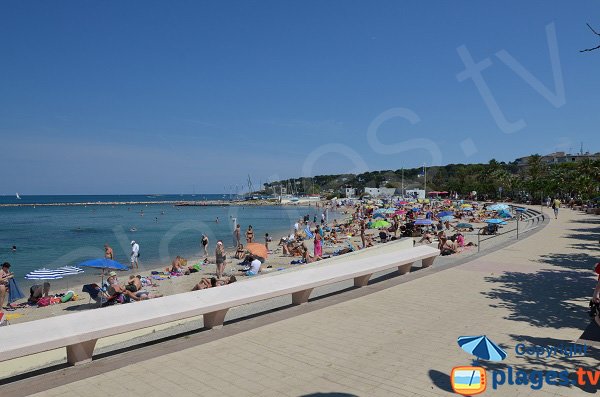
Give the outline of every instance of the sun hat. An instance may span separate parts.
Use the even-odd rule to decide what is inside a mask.
[[[117,275],[115,271],[111,271],[110,273],[109,271],[109,276],[116,276]]]
[[[132,240],[130,244],[132,245],[135,244],[135,240]]]

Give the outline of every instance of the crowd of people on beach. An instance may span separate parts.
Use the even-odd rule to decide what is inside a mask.
[[[327,212],[307,214],[294,221],[290,234],[280,238],[275,247],[269,247],[272,240],[268,232],[264,234],[264,240],[257,242],[256,232],[252,225],[248,225],[242,236],[242,226],[236,222],[232,234],[235,250],[228,252],[222,240],[216,241],[213,252],[207,233],[201,234],[199,243],[201,260],[194,264],[188,264],[188,260],[177,255],[164,270],[156,270],[145,276],[136,274],[121,282],[114,271],[102,274],[107,276],[105,283],[85,285],[83,290],[101,304],[127,303],[160,297],[157,288],[161,281],[183,276],[195,276],[187,291],[194,291],[225,286],[239,281],[240,277],[253,277],[263,273],[278,270],[285,270],[285,266],[310,264],[402,238],[413,238],[413,245],[424,244],[437,246],[443,256],[459,254],[477,244],[467,239],[479,234],[497,234],[504,223],[518,214],[511,213],[507,206],[487,205],[475,202],[436,200],[399,199],[395,200],[340,200],[331,203],[329,209],[337,215],[329,222]],[[11,277],[10,264],[5,263],[0,271],[0,304],[4,305]],[[36,304],[40,299],[48,297],[50,288],[49,282],[31,286],[29,304]],[[129,267],[132,271],[139,268],[140,244],[132,240]],[[114,261],[114,251],[108,244],[104,244],[104,258]],[[486,223],[492,219],[499,222]],[[210,270],[214,264],[214,272]]]

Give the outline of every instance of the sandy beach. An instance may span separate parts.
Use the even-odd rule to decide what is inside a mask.
[[[214,277],[216,269],[214,254],[214,242],[211,242],[211,249],[209,253],[209,263],[203,265],[204,257],[200,255],[187,258],[187,266],[200,265],[200,271],[188,275],[174,276],[165,273],[165,268],[171,265],[166,264],[150,269],[116,272],[120,283],[126,282],[130,275],[138,275],[153,278],[153,285],[143,288],[153,295],[171,295],[190,291],[204,277]],[[6,313],[8,321],[13,324],[36,320],[50,317],[63,315],[82,310],[98,309],[99,305],[90,299],[87,293],[82,292],[82,285],[75,285],[67,288],[76,294],[78,299],[45,307],[29,306],[20,307]],[[291,264],[301,258],[297,257],[284,256],[282,247],[278,245],[279,240],[287,235],[274,236],[269,246],[272,252],[263,265],[261,274],[252,277],[259,277],[313,265],[311,264]],[[324,259],[317,263],[325,263],[339,257],[334,257],[333,253],[337,250],[349,247],[349,243],[358,249],[362,245],[360,235],[351,236],[345,235],[336,243],[326,243],[323,247],[323,256],[332,259]],[[251,278],[241,273],[240,260],[234,258],[235,250],[227,249],[227,263],[224,276],[235,275],[239,283]],[[345,207],[333,217],[340,224],[350,221],[354,211],[354,207]],[[367,229],[365,235],[370,236],[375,245],[367,250],[374,250],[383,245],[377,242],[378,229]],[[477,242],[477,233],[465,233],[465,243]],[[67,289],[51,289],[51,295],[67,293]],[[312,255],[312,239],[304,242]],[[25,302],[29,294],[28,290],[23,292],[27,297],[14,303],[18,304]],[[101,284],[101,276],[98,270],[98,276],[97,284]],[[474,227],[483,227],[485,223],[477,223]],[[261,235],[257,240],[262,243],[264,239]],[[329,222],[326,226],[332,227],[334,222]],[[434,241],[430,246],[436,246],[438,241]],[[414,237],[415,243],[421,238]],[[160,273],[152,276],[151,272]]]

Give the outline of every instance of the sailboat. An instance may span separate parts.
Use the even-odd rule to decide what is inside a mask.
[[[20,200],[21,198],[19,194],[20,193],[16,193],[16,198]]]

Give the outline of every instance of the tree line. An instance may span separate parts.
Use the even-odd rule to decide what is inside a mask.
[[[585,159],[575,162],[547,164],[539,154],[528,157],[526,164],[498,162],[494,158],[486,164],[452,164],[428,167],[425,172],[422,168],[374,171],[357,174],[320,175],[313,177],[296,178],[265,184],[264,192],[268,194],[278,194],[281,186],[289,188],[293,187],[298,194],[324,194],[340,196],[346,186],[355,188],[360,192],[366,187],[390,187],[401,189],[424,188],[426,182],[428,192],[433,191],[455,192],[463,196],[475,191],[479,197],[486,197],[490,199],[504,199],[527,200],[537,202],[546,197],[556,197],[581,201],[591,200],[600,196],[600,160]]]

